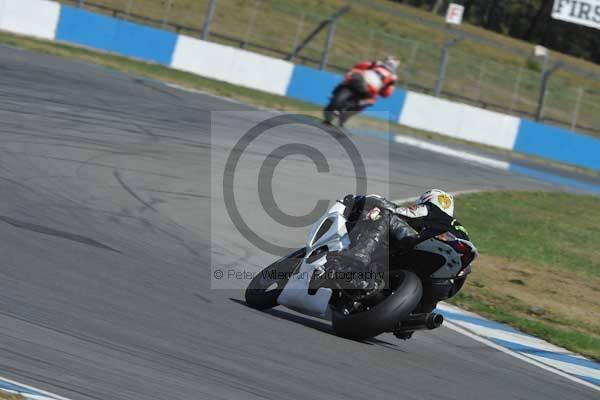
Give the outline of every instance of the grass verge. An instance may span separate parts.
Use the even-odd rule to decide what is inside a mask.
[[[458,203],[459,218],[469,230],[472,239],[482,254],[463,290],[449,302],[494,320],[506,323],[518,329],[596,360],[600,360],[600,247],[597,233],[600,222],[600,198],[562,193],[536,192],[486,192],[462,195]]]
[[[0,400],[27,400],[22,395],[9,393],[2,390],[0,390]]]

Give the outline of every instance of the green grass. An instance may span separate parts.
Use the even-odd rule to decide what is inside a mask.
[[[517,192],[490,192],[461,195],[457,201],[457,215],[469,230],[472,239],[482,254],[464,288],[451,302],[459,306],[495,320],[509,324],[516,328],[600,361],[600,240],[597,235],[600,218],[600,198],[563,193],[545,192]]]
[[[11,394],[0,390],[0,400],[25,400],[25,397],[21,396],[22,395]]]
[[[576,320],[562,320],[558,324],[556,318],[552,318],[552,321],[545,321],[539,318],[532,317],[533,313],[522,307],[518,307],[511,299],[507,300],[492,294],[481,295],[468,293],[474,290],[470,288],[459,293],[451,302],[458,306],[499,322],[505,323],[532,335],[591,358],[600,361],[600,339],[596,330],[595,334],[573,330],[571,327],[581,323]],[[496,303],[490,304],[490,299],[495,297]]]
[[[592,277],[600,277],[600,198],[593,196],[576,196],[567,193],[547,192],[493,192],[476,194],[461,197],[460,201],[461,207],[468,212],[462,218],[477,240],[478,246],[482,252],[512,260],[545,265],[584,273]]]
[[[442,24],[443,18],[422,10],[385,0],[372,0],[369,6],[359,2],[354,4],[352,10],[338,21],[329,64],[345,67],[353,65],[357,60],[378,57],[391,53],[399,55],[404,61],[399,76],[402,85],[419,90],[423,87],[432,90],[437,79],[441,46],[448,38],[448,33],[373,7],[380,6],[411,16]],[[476,105],[480,101],[506,106],[517,111],[535,113],[540,86],[540,65],[512,52],[466,39],[452,49],[444,89],[450,93],[463,96]],[[211,28],[214,33],[245,39],[287,53],[329,14],[346,4],[346,0],[219,0]],[[583,87],[586,91],[579,112],[578,125],[600,128],[600,81],[559,70],[552,79],[548,91],[545,116],[569,125],[572,119],[579,88]],[[167,10],[168,0],[92,0],[94,2],[125,11],[131,3],[129,12],[201,29],[208,0],[175,0]],[[460,29],[506,46],[531,53],[533,45],[473,26],[464,23]],[[318,61],[324,46],[326,35],[324,30],[300,54]],[[552,53],[552,60],[559,60],[600,73],[598,65],[565,55]],[[210,40],[239,47],[237,42],[214,36]],[[282,54],[251,46],[250,50],[278,57]],[[515,96],[516,81],[519,74],[521,79]],[[197,32],[184,31],[181,33],[198,36]],[[317,66],[315,62],[307,64]]]

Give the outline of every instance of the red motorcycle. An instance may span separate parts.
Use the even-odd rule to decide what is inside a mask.
[[[327,124],[332,124],[334,119],[338,118],[338,125],[341,127],[347,122],[350,117],[358,113],[368,106],[374,104],[377,96],[389,97],[393,92],[397,78],[395,72],[399,64],[399,60],[392,56],[388,56],[384,61],[368,61],[357,64],[350,72],[345,75],[344,81],[335,88],[329,103],[324,110],[324,122]]]

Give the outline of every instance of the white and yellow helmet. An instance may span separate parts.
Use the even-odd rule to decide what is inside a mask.
[[[451,217],[454,217],[454,199],[452,195],[438,189],[432,189],[427,191],[420,196],[416,202],[417,205],[428,203],[430,203],[438,207],[442,211]]]

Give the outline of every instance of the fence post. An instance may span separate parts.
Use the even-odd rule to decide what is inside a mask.
[[[301,16],[298,23],[295,36],[294,38],[293,47],[291,48],[295,49],[298,45],[298,41],[300,40],[300,36],[302,33],[306,16],[306,12],[302,12]]]
[[[335,19],[331,21],[328,30],[328,32],[325,44],[321,58],[319,67],[320,71],[325,69],[328,61],[329,53],[332,47],[335,30],[336,21]]]
[[[442,5],[443,7],[444,0],[436,0],[433,7],[432,8],[432,13],[434,14],[438,14],[440,9],[441,9]]]
[[[372,57],[372,45],[374,33],[373,32],[373,28],[372,30],[370,27],[368,36],[367,53],[367,59],[371,59]]]
[[[351,7],[350,5],[346,5],[335,12],[328,18],[324,20],[297,46],[293,50],[285,59],[289,61],[293,60],[304,47],[317,36],[318,33],[328,25],[332,25],[336,20],[349,11],[350,11]],[[333,39],[333,30],[330,28],[328,36],[328,39]],[[324,51],[324,55],[326,59],[326,52]],[[328,53],[327,45],[325,49]],[[323,62],[323,56],[321,62]]]
[[[449,53],[449,49],[453,46],[464,40],[464,37],[460,36],[462,37],[457,37],[450,40],[445,43],[441,50],[440,65],[438,79],[436,80],[434,93],[438,98],[441,93],[443,85],[445,78],[448,61]]]
[[[240,47],[245,49],[247,45],[250,38],[250,34],[252,33],[255,23],[259,7],[261,3],[261,0],[255,0],[254,5],[250,19],[249,23],[248,24],[244,38],[244,41]]]
[[[170,12],[172,7],[173,0],[168,0],[165,5],[165,7],[163,11],[162,27],[163,29],[166,27],[169,17]]]
[[[202,40],[207,40],[209,35],[210,30],[210,26],[214,13],[216,5],[216,0],[209,0],[209,1],[206,13],[202,30],[201,37]]]
[[[133,6],[133,1],[135,0],[128,0],[128,2],[125,11],[125,13],[128,17],[131,12],[131,10]]]
[[[548,82],[551,76],[557,69],[561,67],[562,62],[557,62],[551,67],[544,70],[542,74],[542,78],[540,91],[538,99],[538,104],[535,117],[536,121],[541,121],[543,117],[543,113],[545,104],[545,100]]]
[[[584,93],[584,88],[580,86],[578,89],[578,94],[574,109],[573,116],[571,124],[571,131],[575,131],[577,124],[580,110],[580,106],[583,99]]]
[[[414,40],[410,56],[407,64],[404,82],[404,87],[408,87],[408,86],[411,82],[412,74],[412,70],[416,57],[420,44],[419,42],[415,41]]]
[[[519,96],[521,79],[522,79],[523,67],[521,66],[520,65],[516,80],[515,81],[515,85],[513,91],[513,95],[511,100],[511,104],[509,109],[509,113],[512,113],[514,109],[517,100]]]
[[[482,87],[482,81],[486,71],[486,67],[487,61],[484,60],[480,65],[480,71],[478,79],[478,88],[477,101],[481,101]]]

